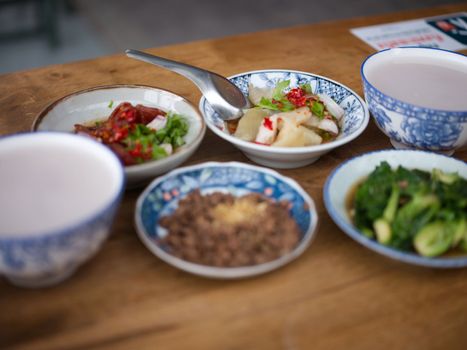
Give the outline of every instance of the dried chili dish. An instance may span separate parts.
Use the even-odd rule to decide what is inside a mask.
[[[76,92],[61,98],[47,106],[36,118],[32,127],[33,131],[56,131],[82,134],[106,145],[116,153],[125,169],[127,186],[133,187],[145,184],[157,176],[178,166],[191,156],[200,144],[206,129],[204,121],[196,107],[182,97],[168,91],[153,87],[138,85],[113,85],[92,88]]]
[[[295,181],[269,169],[235,162],[223,163],[210,162],[193,166],[176,169],[168,174],[153,181],[140,196],[137,202],[135,213],[135,223],[140,238],[149,250],[169,264],[191,273],[212,278],[239,278],[253,276],[271,271],[284,265],[296,258],[305,251],[315,234],[318,219],[313,200],[307,194]]]

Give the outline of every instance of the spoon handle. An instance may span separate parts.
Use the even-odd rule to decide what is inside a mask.
[[[226,120],[240,118],[243,114],[243,109],[250,107],[250,103],[237,86],[226,78],[216,73],[183,63],[152,55],[138,50],[129,49],[125,51],[128,57],[134,58],[169,70],[179,74],[191,80],[199,89],[215,111],[219,114],[222,119]]]
[[[133,58],[152,64],[162,67],[177,73],[189,79],[199,87],[202,92],[205,87],[205,83],[204,82],[209,74],[215,74],[187,64],[156,56],[141,51],[130,49],[125,50],[127,56]]]

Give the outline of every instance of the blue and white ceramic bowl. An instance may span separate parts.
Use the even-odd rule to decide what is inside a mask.
[[[367,176],[383,161],[387,161],[391,167],[403,166],[407,168],[429,171],[435,168],[448,172],[458,172],[460,176],[467,178],[467,163],[440,154],[415,150],[383,150],[368,153],[355,157],[343,163],[333,170],[327,179],[324,188],[324,204],[329,214],[335,223],[348,235],[353,239],[364,246],[378,253],[390,258],[407,263],[417,265],[438,268],[455,268],[467,266],[467,254],[463,256],[427,258],[414,253],[401,251],[381,244],[365,236],[353,225],[346,206],[348,197],[354,186]]]
[[[335,81],[325,77],[309,73],[290,70],[272,69],[268,70],[260,70],[237,74],[228,78],[248,97],[249,84],[259,88],[275,86],[279,81],[290,80],[292,86],[297,86],[306,83],[310,83],[314,93],[323,93],[328,95],[345,110],[341,134],[334,141],[320,145],[304,147],[274,147],[261,145],[239,139],[230,134],[224,121],[214,111],[204,97],[201,98],[199,106],[208,127],[217,135],[231,143],[238,148],[250,159],[259,164],[275,168],[295,168],[305,166],[314,162],[322,155],[337,147],[344,145],[359,136],[367,126],[369,119],[369,113],[365,102],[353,91],[347,87]]]
[[[165,262],[182,270],[198,275],[212,278],[229,279],[248,277],[264,273],[278,268],[288,263],[303,253],[310,243],[315,234],[318,218],[314,202],[302,188],[292,179],[285,177],[274,171],[260,167],[234,162],[225,163],[209,162],[202,164],[176,169],[166,175],[155,180],[148,186],[138,199],[135,212],[135,222],[139,237],[149,250]],[[200,189],[201,193],[209,193],[217,191],[226,192],[239,196],[254,192],[259,193],[278,201],[283,200],[290,202],[291,206],[290,213],[297,223],[302,233],[301,240],[294,250],[283,256],[273,261],[253,266],[224,268],[201,265],[183,260],[168,253],[158,243],[158,239],[167,234],[166,230],[157,225],[162,216],[170,215],[177,207],[179,200],[196,189]]]
[[[52,285],[66,279],[82,264],[95,254],[108,236],[110,227],[119,204],[124,184],[124,176],[123,169],[117,157],[106,147],[95,141],[75,135],[61,133],[42,132],[9,136],[0,139],[0,273],[16,285],[28,287],[39,287]]]
[[[439,49],[425,48],[405,47],[380,51],[368,57],[361,66],[361,74],[363,82],[365,98],[376,123],[383,133],[387,135],[395,148],[402,149],[406,148],[427,150],[452,154],[456,149],[466,145],[467,141],[467,56],[457,53]]]

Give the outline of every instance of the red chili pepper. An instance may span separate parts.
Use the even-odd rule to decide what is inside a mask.
[[[129,151],[130,154],[135,157],[141,157],[142,145],[140,142],[136,141],[133,149]]]
[[[127,125],[120,127],[118,125],[114,125],[113,128],[113,137],[114,141],[119,141],[127,137],[129,132],[129,129]]]
[[[128,110],[126,114],[126,120],[131,123],[135,122],[137,118],[136,113],[134,109],[130,109],[132,110]]]
[[[265,117],[263,123],[264,127],[272,131],[273,129],[273,123],[272,121],[269,117]]]
[[[145,151],[144,156],[145,159],[152,159],[152,144],[148,144],[148,145]]]
[[[293,104],[298,107],[302,107],[306,105],[306,101],[305,92],[303,89],[299,88],[294,88],[287,93],[287,99]]]

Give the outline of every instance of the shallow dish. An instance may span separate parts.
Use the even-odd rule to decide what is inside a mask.
[[[276,86],[277,81],[290,80],[290,86],[297,86],[301,84],[309,83],[314,93],[325,93],[340,105],[345,111],[341,133],[335,141],[319,145],[304,147],[274,147],[261,145],[245,141],[230,135],[224,121],[214,111],[203,96],[198,106],[206,121],[207,126],[217,135],[231,143],[238,148],[250,159],[259,164],[275,168],[295,168],[305,166],[314,162],[322,155],[353,140],[363,132],[369,122],[369,113],[365,102],[353,91],[347,87],[331,79],[311,73],[289,70],[273,69],[269,70],[261,70],[241,73],[228,78],[247,96],[250,82],[257,88]]]
[[[397,48],[382,50],[366,58],[361,67],[361,74],[363,82],[365,98],[367,102],[371,113],[379,129],[387,136],[394,147],[400,149],[409,148],[443,152],[450,155],[457,149],[467,144],[467,56],[454,52],[439,49],[414,47]]]
[[[393,259],[416,265],[439,268],[454,268],[467,266],[467,255],[452,257],[440,257],[432,258],[424,257],[414,253],[401,251],[381,244],[363,235],[352,223],[346,208],[347,197],[356,184],[370,174],[380,162],[387,161],[391,167],[403,166],[412,169],[418,169],[428,171],[437,168],[447,172],[458,172],[462,177],[467,178],[467,163],[439,154],[428,152],[412,150],[384,150],[368,153],[355,157],[343,163],[332,171],[325,183],[324,190],[324,204],[333,221],[349,236],[364,246],[378,253]]]
[[[97,253],[109,234],[111,225],[120,201],[124,186],[124,176],[122,167],[117,157],[106,147],[89,139],[75,135],[62,133],[41,132],[7,136],[0,139],[0,208],[0,273],[16,285],[30,287],[41,287],[56,284],[69,277],[78,267]]]
[[[61,98],[48,106],[36,117],[32,127],[32,131],[50,131],[73,132],[75,124],[84,124],[108,117],[116,106],[122,102],[129,102],[133,104],[141,104],[152,107],[156,107],[166,111],[173,111],[186,117],[189,123],[189,130],[184,139],[186,143],[173,154],[163,159],[146,162],[142,164],[125,167],[127,185],[131,187],[137,186],[147,182],[155,177],[176,167],[188,159],[195,151],[201,142],[206,130],[204,121],[196,108],[184,98],[166,90],[153,87],[137,85],[110,85],[91,88],[76,92]]]
[[[202,164],[177,169],[153,181],[138,198],[135,213],[135,222],[139,237],[149,250],[165,262],[178,268],[194,274],[212,278],[229,279],[247,277],[265,273],[278,268],[288,263],[303,253],[310,243],[315,234],[318,218],[314,203],[304,190],[293,180],[268,169],[235,162],[223,163],[209,162]],[[242,195],[253,192],[261,193],[275,200],[285,200],[291,203],[290,213],[299,226],[302,236],[297,246],[290,252],[273,261],[252,266],[238,267],[213,267],[185,261],[168,253],[155,241],[164,235],[165,231],[158,226],[158,222],[161,217],[171,214],[176,208],[179,200],[195,189],[200,189],[201,193],[216,191],[228,192],[236,196]]]

